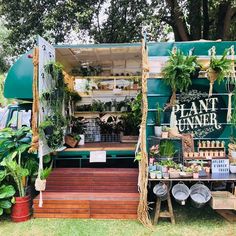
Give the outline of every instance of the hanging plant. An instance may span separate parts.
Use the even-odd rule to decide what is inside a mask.
[[[64,132],[63,134],[63,129],[66,125],[66,120],[62,115],[57,113],[58,114],[56,114],[52,116],[47,116],[43,122],[41,122],[39,128],[41,137],[45,137],[46,141],[48,146],[54,150],[55,150],[61,146],[63,142]]]
[[[175,105],[176,97],[176,93],[178,90],[182,92],[182,91],[186,91],[188,88],[192,83],[191,78],[195,72],[198,65],[197,62],[197,58],[196,56],[188,55],[190,56],[185,56],[183,52],[178,49],[177,49],[170,52],[170,56],[165,66],[162,71],[163,75],[164,82],[169,86],[170,86],[172,90],[172,94],[169,105],[171,106]]]
[[[217,80],[219,84],[220,83],[221,83],[227,75],[229,75],[232,69],[232,60],[227,58],[227,54],[229,50],[230,49],[226,49],[221,57],[222,58],[217,58],[215,54],[215,48],[212,48],[211,51],[211,55],[209,68],[207,69],[207,73],[208,79],[210,82],[209,96],[212,96],[214,82]]]

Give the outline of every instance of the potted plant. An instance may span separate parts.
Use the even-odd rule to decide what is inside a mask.
[[[155,171],[156,175],[157,180],[158,179],[162,179],[162,172],[160,171]]]
[[[151,179],[155,179],[156,177],[156,171],[150,171],[150,177]]]
[[[12,212],[11,216],[13,221],[18,222],[24,221],[29,219],[30,215],[30,196],[26,194],[27,184],[26,178],[30,173],[33,174],[32,168],[34,168],[34,162],[32,158],[27,152],[30,147],[31,138],[30,134],[31,130],[27,127],[24,127],[16,131],[10,128],[6,128],[0,132],[1,146],[0,151],[3,158],[1,162],[1,167],[5,169],[6,175],[10,176],[12,180],[15,184],[16,192],[15,202],[12,208]]]
[[[70,137],[74,139],[74,142],[77,142],[78,145],[84,145],[85,141],[85,136],[84,134],[86,130],[86,121],[84,119],[78,118],[72,116],[71,119],[70,126],[71,132]]]
[[[197,166],[193,169],[193,177],[194,179],[198,179],[199,177],[199,170]]]
[[[230,172],[234,174],[236,174],[236,162],[232,162],[231,164],[230,162]]]
[[[236,160],[236,139],[233,137],[230,138],[230,143],[228,144],[229,150],[229,154],[230,154],[232,159],[235,160]]]
[[[51,135],[53,132],[54,128],[53,124],[54,125],[52,121],[49,117],[46,117],[44,121],[40,123],[40,127],[43,131],[46,136],[49,135]]]
[[[36,190],[39,191],[45,191],[46,187],[46,180],[51,173],[52,171],[52,162],[50,166],[45,168],[41,170],[39,170],[40,172],[40,178],[37,178],[35,184]]]
[[[174,155],[176,152],[174,144],[172,141],[167,140],[162,142],[161,142],[159,146],[159,155],[164,158],[172,159],[174,156]]]
[[[142,120],[142,114],[141,105],[142,95],[140,92],[136,97],[135,99],[131,99],[129,103],[128,102],[127,111],[129,107],[130,109],[131,110],[125,113],[119,118],[121,122],[120,123],[122,133],[121,134],[121,142],[135,142],[135,144],[138,140],[139,132],[140,125]]]
[[[169,128],[165,126],[161,128],[163,129],[162,130],[161,137],[164,138],[168,138],[169,134]]]
[[[176,93],[178,90],[182,91],[186,91],[188,88],[192,83],[191,79],[191,75],[195,72],[197,64],[197,58],[196,56],[188,55],[190,56],[185,56],[183,52],[179,49],[174,48],[170,54],[170,56],[165,66],[162,71],[163,75],[164,82],[169,86],[170,86],[172,90],[172,94],[169,105],[171,106],[175,105],[176,99]]]
[[[24,168],[14,160],[10,157],[6,157],[1,163],[1,164],[5,169],[7,173],[7,175],[10,175],[15,183],[15,184],[17,191],[17,196],[15,196],[15,202],[12,208],[11,217],[14,222],[20,222],[28,220],[30,217],[30,196],[25,194],[27,193],[26,192],[23,183],[23,178],[27,176],[29,174],[28,170]]]
[[[156,116],[156,123],[154,127],[154,130],[155,136],[160,137],[161,137],[162,133],[161,120],[161,114],[163,111],[163,109],[159,106],[159,102],[157,105]]]
[[[208,67],[207,72],[208,78],[210,82],[209,96],[213,95],[212,94],[214,82],[217,80],[219,83],[224,80],[225,77],[229,74],[233,67],[232,66],[232,60],[228,59],[227,56],[229,49],[226,49],[221,57],[219,58],[216,57],[215,52],[212,52],[210,60],[209,69]]]
[[[66,120],[61,113],[54,113],[54,115],[48,116],[46,116],[44,121],[41,122],[39,126],[39,133],[41,138],[45,138],[46,141],[49,148],[51,148],[54,150],[55,150],[61,147],[63,143],[64,134],[63,131],[63,127],[65,127],[67,121]]]
[[[7,212],[11,209],[12,205],[12,202],[14,202],[15,189],[14,188],[10,183],[9,185],[5,179],[7,175],[6,171],[5,170],[1,170],[0,173],[0,216],[5,212],[3,211]]]
[[[156,158],[159,153],[159,145],[157,144],[158,145],[153,145],[149,150],[149,154],[150,158],[156,159],[155,158],[155,156]],[[154,161],[153,162],[154,164]]]

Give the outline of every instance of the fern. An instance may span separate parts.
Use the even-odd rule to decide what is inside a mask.
[[[197,57],[195,56],[185,56],[178,48],[175,53],[170,52],[170,56],[168,60],[166,65],[162,71],[164,80],[166,84],[170,86],[173,92],[177,91],[178,90],[182,91],[186,91],[188,88],[192,83],[191,78],[191,74],[195,72],[197,64]]]
[[[216,72],[216,78],[218,82],[219,83],[224,80],[224,79],[229,73],[232,67],[232,60],[228,59],[227,58],[227,53],[229,49],[226,49],[223,54],[221,58],[211,57],[210,62],[209,70],[210,69],[211,69]]]

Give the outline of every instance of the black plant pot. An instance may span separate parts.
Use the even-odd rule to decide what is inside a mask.
[[[45,135],[49,135],[53,134],[53,131],[54,127],[52,126],[48,126],[44,128],[44,131]]]
[[[199,77],[199,75],[201,68],[199,67],[195,67],[195,71],[190,74],[191,79],[194,79]]]
[[[43,99],[46,101],[50,100],[50,93],[44,93],[43,95]]]
[[[53,64],[50,64],[48,68],[48,71],[51,76],[53,76],[53,72],[54,68],[53,69]]]
[[[235,84],[230,83],[228,84],[229,92],[230,92],[234,91],[235,87]]]

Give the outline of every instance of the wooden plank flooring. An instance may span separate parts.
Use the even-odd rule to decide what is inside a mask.
[[[118,142],[113,143],[105,142],[100,142],[96,143],[85,143],[84,145],[80,146],[77,148],[67,148],[63,151],[69,152],[73,151],[120,151],[124,150],[135,151],[136,145],[136,143],[122,143]]]
[[[137,209],[139,201],[139,194],[137,190],[138,173],[138,169],[112,168],[58,168],[53,170],[47,181],[47,185],[46,190],[43,194],[43,208],[38,207],[39,197],[34,198],[34,218],[85,218],[108,219],[137,219]]]

